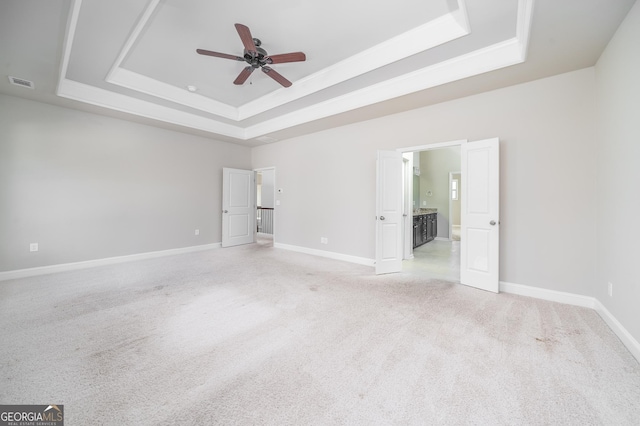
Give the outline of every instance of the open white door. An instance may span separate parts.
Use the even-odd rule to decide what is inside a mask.
[[[403,254],[402,245],[402,192],[403,166],[402,153],[394,151],[378,151],[377,168],[376,213],[376,274],[392,273],[401,271]]]
[[[461,208],[461,251],[460,280],[462,284],[497,293],[499,292],[499,140],[496,138],[462,144],[461,148],[462,178],[461,193],[462,197]]]
[[[222,233],[222,247],[229,247],[244,244],[253,243],[255,240],[255,218],[256,210],[254,201],[255,181],[254,172],[249,170],[243,170],[227,168],[223,168]]]

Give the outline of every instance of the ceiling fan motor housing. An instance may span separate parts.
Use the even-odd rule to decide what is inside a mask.
[[[266,50],[258,46],[256,42],[256,56],[252,55],[252,53],[245,50],[244,57],[245,61],[249,64],[255,68],[265,65],[267,63],[265,59],[268,55]],[[258,39],[253,39],[256,40]]]

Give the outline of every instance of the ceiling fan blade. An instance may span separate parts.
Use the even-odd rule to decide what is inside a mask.
[[[221,53],[202,49],[195,49],[198,54],[216,57],[227,59],[230,59],[240,61],[244,61],[244,58],[239,56]]]
[[[306,60],[306,55],[302,52],[293,52],[291,53],[272,55],[265,58],[266,62],[270,64],[275,64],[293,62],[298,62]]]
[[[291,82],[271,68],[267,66],[263,66],[262,69],[263,72],[270,77],[280,84],[285,87],[289,87],[293,84]]]
[[[246,66],[243,70],[234,81],[233,84],[237,85],[241,85],[246,82],[246,81],[255,69],[251,66]]]
[[[244,46],[246,51],[253,53],[257,53],[257,50],[250,31],[248,27],[244,25],[236,23],[235,26],[238,33]]]

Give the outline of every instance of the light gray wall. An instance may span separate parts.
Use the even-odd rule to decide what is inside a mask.
[[[8,96],[0,95],[0,271],[66,263],[219,242],[221,238],[221,214],[222,166],[251,169],[251,154],[248,148],[126,121]],[[38,242],[41,250],[31,254],[28,249],[31,242]],[[195,228],[200,230],[200,236],[193,235]]]
[[[420,153],[422,168],[422,172],[420,178],[420,206],[428,208],[438,208],[438,229],[437,236],[443,238],[449,238],[449,224],[451,217],[451,213],[449,210],[449,172],[460,172],[461,164],[461,151],[459,146],[425,151]],[[426,195],[429,190],[432,192],[431,196]]]
[[[376,151],[463,139],[476,140],[497,137],[501,138],[501,280],[509,282],[592,296],[596,261],[594,241],[596,215],[594,207],[595,170],[595,74],[593,68],[578,71],[457,100],[254,148],[252,152],[254,167],[276,166],[278,175],[278,187],[284,189],[276,218],[277,239],[280,243],[373,259],[375,251],[375,169]],[[320,245],[320,236],[328,237],[330,244]]]
[[[275,173],[276,172],[272,169],[261,171],[262,178],[262,182],[261,207],[274,208],[275,204],[274,197]]]
[[[636,2],[596,65],[598,110],[600,122],[600,139],[597,151],[597,166],[598,186],[595,198],[597,209],[597,237],[593,240],[597,247],[598,266],[595,287],[596,296],[636,340],[640,342],[640,274],[636,266],[640,258],[640,219],[640,196],[637,191],[640,178],[640,58],[638,54],[638,42],[640,38],[640,3]],[[613,297],[607,296],[607,282],[613,283]]]

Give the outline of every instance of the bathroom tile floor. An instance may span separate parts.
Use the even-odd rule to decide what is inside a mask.
[[[403,272],[415,274],[431,278],[443,279],[448,281],[459,282],[460,278],[460,241],[452,241],[434,240],[412,250],[415,258],[403,261]]]

